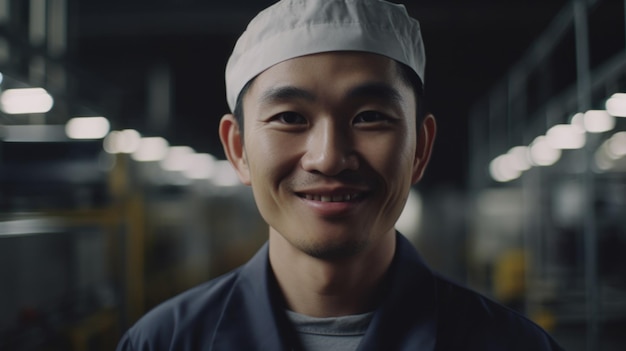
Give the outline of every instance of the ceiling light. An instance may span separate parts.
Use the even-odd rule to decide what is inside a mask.
[[[137,161],[143,162],[152,161],[159,161],[165,158],[168,152],[169,144],[164,138],[160,137],[148,137],[140,139],[138,147],[136,151],[131,154],[131,158]]]
[[[236,172],[232,166],[229,161],[224,160],[220,160],[215,162],[215,171],[211,179],[214,184],[218,186],[222,186],[226,187],[235,186],[240,184],[238,176]]]
[[[529,159],[528,150],[528,146],[518,146],[511,148],[507,153],[511,156],[507,160],[512,168],[521,171],[525,171],[530,169],[531,165]]]
[[[175,171],[182,171],[189,167],[193,161],[191,157],[195,152],[191,147],[185,146],[173,146],[169,148],[167,155],[161,162],[161,166],[164,170]]]
[[[499,182],[507,182],[518,178],[521,174],[520,170],[515,169],[510,166],[511,162],[509,159],[512,155],[507,154],[496,157],[490,164],[490,173],[493,179]]]
[[[120,131],[114,131],[110,132],[104,140],[103,145],[104,150],[108,153],[113,154],[120,153],[124,153],[129,154],[134,152],[138,149],[140,142],[141,137],[140,133],[135,130],[131,129],[127,129]]]
[[[123,153],[130,154],[134,152],[138,149],[140,144],[141,136],[139,132],[133,129],[125,129],[120,132],[118,140],[118,144],[119,152]]]
[[[584,114],[582,113],[577,113],[571,117],[570,125],[575,125],[585,130],[584,121]]]
[[[606,102],[606,109],[609,114],[613,116],[620,117],[626,117],[626,93],[616,93],[611,96]]]
[[[99,116],[97,117],[76,117],[69,120],[66,125],[65,130],[67,136],[72,139],[100,139],[105,137],[109,133],[110,127],[109,121],[104,117]]]
[[[190,155],[191,163],[183,172],[185,176],[191,179],[208,179],[212,177],[214,173],[215,169],[215,159],[212,155],[205,153],[198,153],[196,154]]]
[[[579,149],[583,147],[586,141],[585,130],[576,125],[570,124],[558,124],[549,129],[546,135],[546,140],[553,148],[560,149]]]
[[[607,150],[609,154],[612,158],[618,159],[622,157],[626,156],[626,132],[618,132],[613,135],[607,142]]]
[[[560,159],[561,155],[561,150],[552,147],[545,136],[539,136],[532,142],[529,148],[529,152],[531,160],[534,165],[541,166],[549,166],[555,163]]]
[[[595,164],[597,168],[600,172],[608,171],[614,167],[614,162],[612,158],[607,154],[606,144],[603,144],[595,153],[594,158]]]
[[[592,110],[585,112],[583,119],[584,127],[588,132],[593,133],[599,133],[611,130],[615,127],[615,118],[611,115],[605,110]]]
[[[50,96],[46,90],[42,88],[26,88],[22,89],[7,89],[0,96],[0,108],[4,112],[8,114],[44,113],[49,111],[52,107],[54,102],[52,96]]]

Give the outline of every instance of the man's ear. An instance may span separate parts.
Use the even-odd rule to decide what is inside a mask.
[[[432,114],[428,114],[424,119],[417,135],[416,152],[413,167],[413,171],[412,184],[419,182],[423,175],[431,155],[434,143],[437,128],[435,119]]]
[[[236,171],[241,182],[247,185],[250,185],[250,174],[248,165],[240,127],[234,115],[230,114],[226,114],[221,119],[219,127],[219,135],[226,156]]]

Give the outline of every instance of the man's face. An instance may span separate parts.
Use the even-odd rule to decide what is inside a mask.
[[[237,144],[238,129],[231,115],[232,133],[227,151],[243,182],[251,185],[259,210],[271,229],[300,251],[319,258],[333,258],[358,253],[395,233],[393,227],[403,208],[411,185],[418,181],[429,156],[433,136],[424,135],[427,141],[418,143],[415,121],[416,103],[412,89],[402,80],[395,62],[383,56],[363,53],[334,52],[299,57],[275,65],[257,76],[243,100],[245,125],[242,145]]]

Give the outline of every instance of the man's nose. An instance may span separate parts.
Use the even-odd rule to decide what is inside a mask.
[[[333,176],[338,174],[345,170],[354,170],[358,169],[358,158],[354,149],[353,138],[348,128],[343,128],[339,126],[332,120],[328,120],[317,124],[309,133],[307,144],[307,149],[302,159],[302,165],[305,170],[311,172],[318,172],[326,175]]]

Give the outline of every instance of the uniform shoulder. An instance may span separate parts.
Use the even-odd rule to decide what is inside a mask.
[[[563,350],[545,330],[522,314],[503,305],[475,291],[444,278],[438,276],[436,285],[437,293],[437,303],[439,311],[440,333],[451,333],[463,336],[457,339],[466,345],[481,345],[486,350],[496,349],[517,350],[553,350],[558,351]]]
[[[219,320],[224,304],[237,281],[239,270],[236,270],[197,286],[169,299],[158,305],[141,317],[125,334],[119,344],[118,350],[131,350],[135,348],[150,350],[168,349],[159,346],[176,344],[176,340],[193,340],[198,337],[205,338],[215,326]],[[202,330],[201,335],[196,336],[190,334]]]

